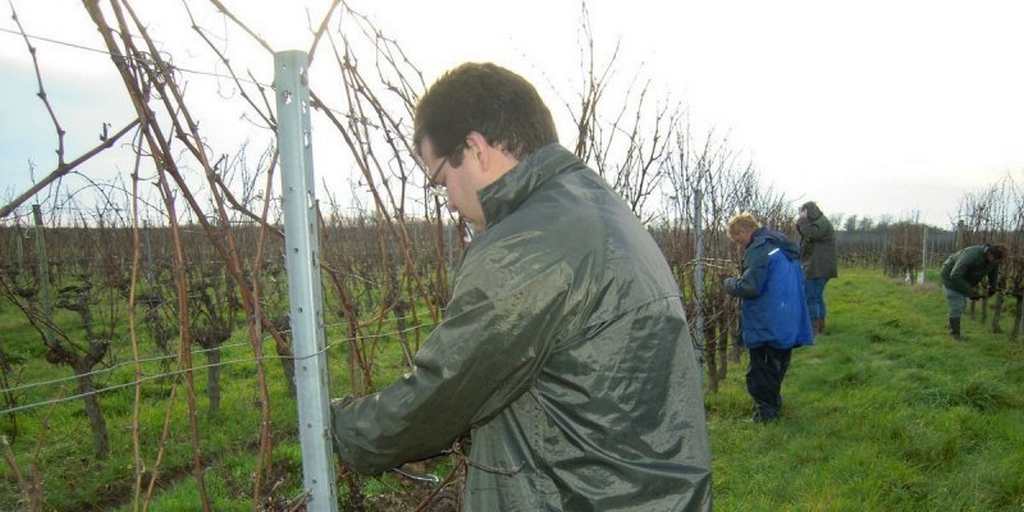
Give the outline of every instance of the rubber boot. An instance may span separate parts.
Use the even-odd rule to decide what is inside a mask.
[[[823,334],[823,319],[812,319],[812,328],[815,335],[819,335]]]
[[[961,334],[961,318],[954,318],[950,317],[949,320],[949,328],[950,334],[953,339],[957,341],[963,341],[963,338]]]

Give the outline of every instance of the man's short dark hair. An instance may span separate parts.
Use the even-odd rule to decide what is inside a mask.
[[[506,69],[491,63],[465,63],[446,73],[432,85],[421,99],[416,109],[413,140],[418,153],[423,137],[429,137],[436,157],[448,157],[452,165],[461,165],[463,144],[470,131],[477,131],[493,146],[500,146],[518,160],[548,144],[557,141],[557,134],[551,114],[534,87],[522,77]]]
[[[997,244],[989,246],[988,253],[996,260],[1002,260],[1005,258],[1007,251],[1006,246]]]

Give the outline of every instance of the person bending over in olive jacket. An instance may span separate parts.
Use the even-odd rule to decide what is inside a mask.
[[[943,264],[941,275],[949,310],[948,326],[951,337],[958,341],[963,341],[961,330],[961,317],[966,305],[967,299],[975,300],[982,297],[977,287],[983,278],[988,277],[988,296],[994,295],[997,289],[999,267],[1006,255],[1006,248],[1001,245],[991,245],[986,244],[967,247],[950,255]]]

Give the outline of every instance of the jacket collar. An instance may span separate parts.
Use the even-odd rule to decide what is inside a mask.
[[[751,237],[747,244],[746,243],[745,249],[748,249],[754,246],[764,243],[764,239],[766,232],[766,227],[760,227],[751,233]]]
[[[580,159],[556,142],[545,146],[527,156],[500,178],[479,191],[478,196],[483,210],[487,228],[494,226],[517,209],[534,192],[550,179],[565,169],[580,163]]]
[[[791,241],[781,232],[764,227],[760,227],[752,233],[751,240],[746,249],[754,248],[769,243],[783,251],[790,260],[799,258],[799,247]]]

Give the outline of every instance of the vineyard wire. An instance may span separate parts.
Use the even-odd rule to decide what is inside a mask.
[[[11,408],[0,410],[0,416],[38,407],[65,402],[93,395],[124,388],[152,380],[220,366],[265,360],[282,360],[286,359],[296,361],[304,360],[319,356],[335,346],[356,339],[354,338],[343,338],[325,345],[325,347],[311,354],[303,356],[292,356],[266,355],[261,358],[246,357],[223,361],[217,363],[209,364],[147,376],[130,382],[109,386],[96,390],[62,398],[31,403]],[[391,335],[409,332],[435,324],[429,323],[422,323],[402,330],[365,336],[357,339],[370,339],[386,337]],[[71,380],[80,376],[75,376],[63,380]]]

